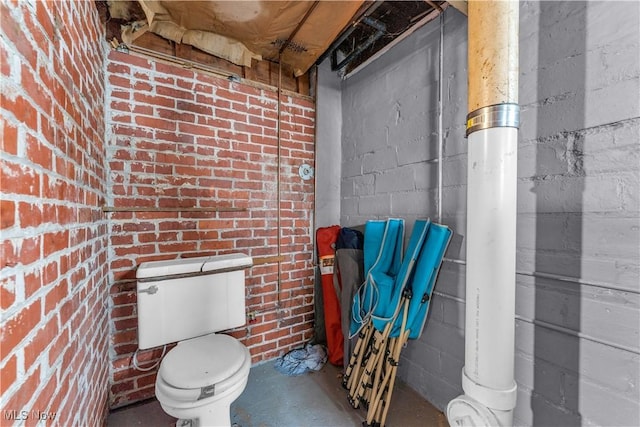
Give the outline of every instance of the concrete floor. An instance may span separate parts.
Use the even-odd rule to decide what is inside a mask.
[[[293,377],[286,376],[276,372],[273,361],[252,367],[246,389],[243,393],[231,406],[231,422],[239,427],[346,427],[361,426],[366,414],[365,409],[352,409],[347,400],[347,392],[341,386],[341,369],[327,363],[320,371]],[[390,427],[444,427],[448,426],[445,416],[402,382],[397,381],[393,394],[386,425]],[[165,414],[156,400],[141,403],[115,410],[108,416],[107,427],[154,426],[175,426],[175,419]]]

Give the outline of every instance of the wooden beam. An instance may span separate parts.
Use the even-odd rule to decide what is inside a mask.
[[[448,3],[454,8],[458,10],[465,15],[468,15],[468,5],[467,0],[449,0]]]

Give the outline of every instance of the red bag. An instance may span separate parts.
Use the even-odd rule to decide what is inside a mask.
[[[343,366],[344,344],[344,340],[342,332],[341,324],[340,303],[333,284],[333,274],[335,255],[335,246],[341,226],[335,225],[333,226],[319,228],[316,233],[316,242],[321,275],[326,336],[327,337],[328,357],[329,362],[334,365],[339,366]]]

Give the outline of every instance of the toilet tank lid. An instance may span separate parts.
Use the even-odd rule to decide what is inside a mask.
[[[223,254],[222,255],[165,260],[144,262],[139,265],[136,274],[136,278],[140,279],[196,273],[202,272],[211,273],[221,270],[226,271],[236,269],[245,268],[252,265],[252,258],[242,253]]]
[[[164,276],[200,272],[204,264],[210,257],[205,257],[183,258],[166,260],[143,262],[138,266],[136,273],[136,278],[147,278]]]
[[[242,253],[230,253],[232,254],[227,254],[210,257],[204,264],[202,268],[202,272],[213,272],[221,270],[225,271],[246,268],[252,266],[253,263],[252,258]]]

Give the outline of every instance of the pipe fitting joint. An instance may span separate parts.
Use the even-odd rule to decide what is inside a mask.
[[[474,132],[485,129],[497,127],[508,127],[519,128],[520,116],[520,108],[518,104],[510,103],[505,103],[501,104],[491,105],[477,109],[467,115],[466,130],[466,136]]]
[[[465,394],[450,401],[447,407],[447,419],[452,427],[511,427],[513,423],[513,410],[516,404],[517,388],[515,381],[510,389],[504,390],[493,389],[477,383],[467,376],[463,367],[462,374],[462,384]]]
[[[501,427],[502,425],[497,418],[494,413],[481,403],[466,395],[462,395],[450,401],[447,407],[447,419],[451,427]]]
[[[462,374],[462,388],[466,395],[471,396],[480,403],[493,410],[509,411],[515,408],[517,396],[517,385],[515,380],[509,389],[494,389],[478,383],[468,376],[463,367]]]

